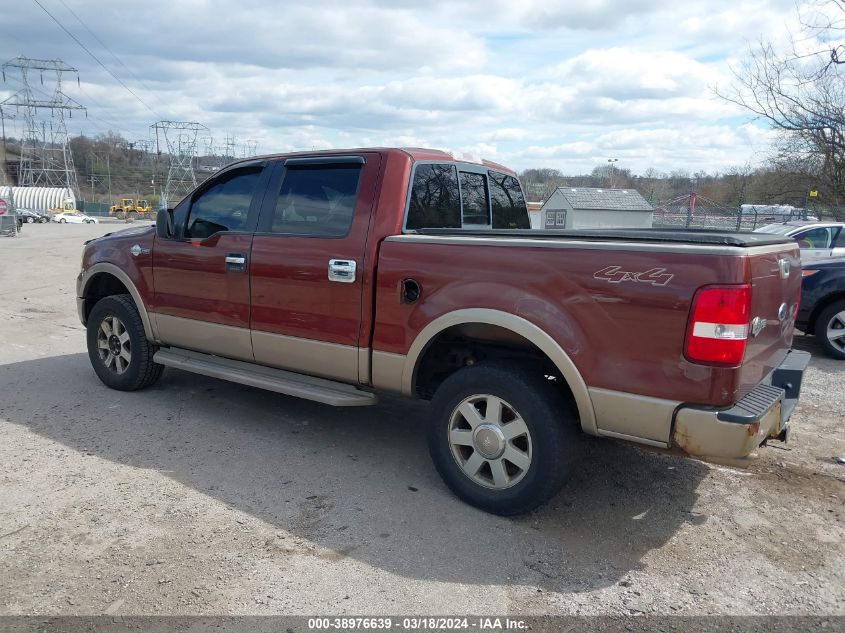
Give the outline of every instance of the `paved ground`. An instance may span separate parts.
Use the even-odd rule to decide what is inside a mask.
[[[337,613],[614,614],[845,614],[844,467],[834,460],[845,453],[845,364],[823,358],[813,340],[799,337],[796,346],[814,352],[795,422],[795,435],[787,450],[768,448],[749,471],[739,471],[652,453],[609,441],[589,441],[570,486],[542,511],[516,519],[493,518],[452,498],[430,465],[423,439],[424,406],[389,398],[376,408],[341,410],[172,370],[154,387],[138,394],[109,391],[96,379],[84,351],[84,332],[75,315],[74,286],[83,241],[115,226],[27,225],[20,237],[0,240],[0,614],[204,614]]]

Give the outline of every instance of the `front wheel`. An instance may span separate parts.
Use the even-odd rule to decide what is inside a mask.
[[[59,223],[67,223],[67,220],[63,218],[62,217],[59,221]]]
[[[815,323],[814,332],[826,354],[831,357],[840,360],[845,360],[845,299],[833,303],[824,309],[819,315]]]
[[[437,470],[449,488],[464,501],[490,513],[507,516],[528,512],[543,504],[559,491],[566,479],[575,456],[578,431],[577,420],[572,404],[562,393],[558,384],[547,379],[540,370],[513,364],[490,362],[463,368],[449,376],[438,388],[431,403],[428,436],[429,450]]]
[[[96,303],[91,312],[87,321],[87,344],[89,357],[95,372],[104,384],[114,389],[126,391],[132,391],[144,388],[157,381],[163,370],[163,366],[153,361],[155,347],[146,337],[140,315],[130,296],[125,294],[105,297]]]
[[[34,219],[31,217],[27,217],[26,220],[26,222],[30,224],[34,223]]]

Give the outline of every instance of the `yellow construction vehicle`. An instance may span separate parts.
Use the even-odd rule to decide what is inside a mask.
[[[76,209],[75,200],[71,198],[63,198],[61,207],[52,207],[48,209],[48,213],[51,215],[59,213],[75,213],[79,210]]]
[[[119,219],[128,219],[132,220],[139,219],[148,219],[152,217],[154,212],[147,200],[139,199],[137,201],[131,198],[121,199],[121,204],[112,205],[109,209],[109,215],[115,216]]]

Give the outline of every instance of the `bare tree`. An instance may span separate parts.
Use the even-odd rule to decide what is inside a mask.
[[[793,39],[792,55],[797,58],[808,58],[817,57],[822,60],[819,72],[824,74],[833,66],[845,63],[845,44],[838,40],[845,35],[845,0],[805,0],[802,4],[798,4],[799,20],[805,33],[811,41],[818,42],[817,46],[811,47],[809,51],[800,50]]]
[[[789,154],[794,172],[796,163],[800,163],[803,171],[817,182],[828,204],[838,206],[845,204],[845,68],[842,64],[842,47],[836,39],[845,22],[845,0],[811,0],[799,7],[803,28],[802,39],[793,38],[791,50],[781,53],[770,43],[760,42],[740,68],[734,70],[734,84],[726,91],[717,91],[724,99],[741,106],[769,123],[782,133],[780,160],[784,159],[784,149]],[[808,50],[807,54],[799,54],[799,50]],[[819,50],[826,50],[828,55],[821,54]]]

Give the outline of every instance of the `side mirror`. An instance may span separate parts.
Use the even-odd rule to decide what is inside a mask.
[[[161,209],[157,212],[156,219],[156,234],[159,239],[172,239],[174,235],[174,230],[173,209]]]

